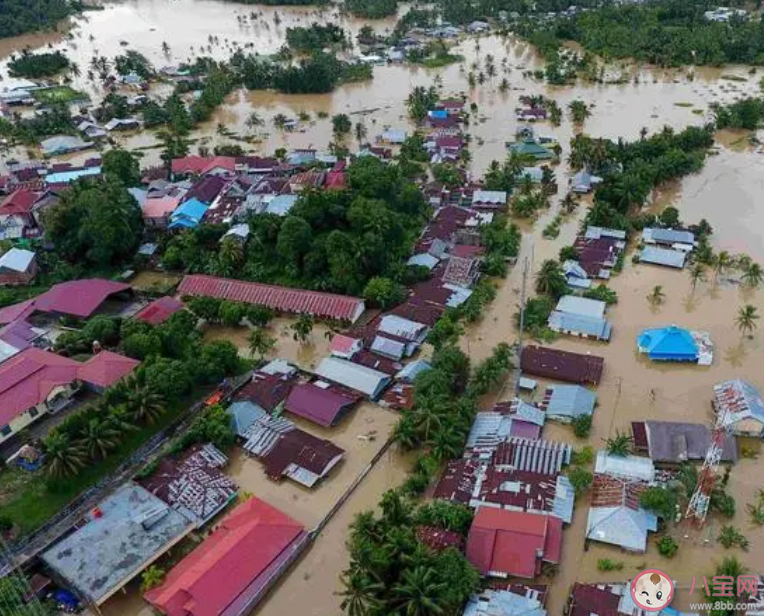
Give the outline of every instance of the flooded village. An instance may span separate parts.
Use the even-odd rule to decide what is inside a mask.
[[[747,65],[659,67],[633,61],[596,59],[600,78],[552,86],[544,76],[546,59],[531,43],[498,23],[409,28],[410,51],[443,40],[454,60],[432,68],[397,54],[404,44],[359,45],[369,25],[382,40],[414,6],[401,5],[396,15],[370,21],[332,5],[287,7],[204,0],[131,0],[71,17],[56,30],[0,39],[0,122],[19,125],[49,113],[37,92],[64,87],[79,94],[68,108],[77,129],[31,141],[22,131],[0,133],[0,605],[22,616],[72,612],[118,616],[414,614],[620,616],[647,614],[629,587],[642,570],[659,569],[674,582],[669,615],[764,613],[764,481],[759,471],[764,420],[760,311],[764,305],[763,153],[756,130],[718,126],[719,108],[762,97],[762,68]],[[318,94],[231,87],[205,118],[174,134],[174,117],[147,128],[145,106],[179,95],[184,114],[209,92],[210,75],[196,81],[184,69],[203,56],[224,63],[237,53],[270,58],[288,46],[288,30],[334,23],[347,32],[348,48],[330,49],[346,70],[371,66],[373,79],[350,79]],[[36,54],[62,52],[79,70],[22,83],[9,66],[25,48]],[[703,586],[719,576],[756,579],[737,609],[698,608],[718,595]],[[131,50],[151,63],[152,78],[92,77],[99,56],[112,61]],[[124,117],[97,118],[108,94],[131,100]],[[643,194],[617,176],[638,176],[650,185]],[[423,601],[436,585],[443,596],[439,610]],[[674,156],[664,176],[649,167]],[[132,152],[129,163],[108,154]],[[418,578],[428,568],[436,580]]]

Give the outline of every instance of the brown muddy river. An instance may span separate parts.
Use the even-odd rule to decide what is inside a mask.
[[[595,105],[583,130],[597,137],[636,139],[642,127],[655,132],[667,124],[676,128],[708,121],[708,105],[758,93],[760,74],[750,74],[746,66],[684,72],[623,68],[626,84],[552,87],[524,77],[522,73],[541,64],[532,49],[521,42],[490,37],[462,43],[463,64],[435,70],[397,66],[375,68],[374,81],[342,87],[330,95],[289,96],[266,92],[235,92],[196,136],[215,144],[225,141],[215,131],[219,122],[238,135],[251,135],[244,123],[253,110],[266,120],[259,152],[270,152],[277,147],[326,146],[331,139],[331,121],[315,119],[318,112],[353,114],[353,121],[364,121],[371,139],[386,126],[409,127],[403,100],[414,85],[430,85],[437,76],[445,94],[463,92],[478,106],[480,119],[470,123],[472,171],[477,177],[493,160],[505,157],[504,143],[512,139],[517,125],[513,112],[521,95],[541,93],[556,99],[562,108],[575,98]],[[615,328],[611,344],[601,345],[562,337],[554,346],[604,355],[606,364],[589,445],[600,448],[603,439],[640,418],[711,421],[711,386],[726,378],[745,377],[764,389],[761,369],[763,333],[743,341],[733,322],[739,305],[750,302],[764,312],[764,292],[746,292],[726,280],[699,284],[693,294],[687,273],[634,265],[628,259],[624,272],[610,282],[620,301],[608,311]],[[111,57],[121,52],[123,40],[159,65],[174,64],[206,50],[210,34],[221,40],[210,52],[216,57],[225,58],[237,42],[265,54],[282,45],[286,27],[331,19],[332,13],[239,5],[211,0],[128,0],[75,20],[70,41],[54,34],[0,41],[0,57],[27,46],[51,45],[65,50],[84,68],[95,52]],[[701,533],[683,526],[671,531],[681,548],[671,562],[659,556],[652,542],[646,555],[629,555],[597,544],[583,552],[587,502],[583,497],[564,539],[563,561],[552,583],[549,613],[558,616],[571,583],[627,579],[646,565],[664,569],[680,582],[679,602],[692,577],[712,574],[713,563],[734,552],[753,572],[764,573],[764,532],[751,528],[744,507],[764,484],[756,460],[743,460],[733,469],[729,487],[738,504],[734,523],[752,543],[748,553],[724,549],[714,541],[722,521],[712,517]],[[687,223],[707,218],[714,228],[714,248],[746,253],[764,263],[764,158],[738,143],[741,136],[719,135],[720,153],[709,158],[704,171],[660,192],[659,207],[674,203]],[[391,449],[335,517],[306,556],[259,609],[261,615],[339,616],[338,575],[348,562],[343,540],[354,513],[375,506],[382,492],[403,480],[407,464]],[[709,331],[716,348],[712,367],[655,367],[637,355],[634,340],[643,328],[671,324]],[[522,278],[519,265],[500,286],[498,296],[481,321],[470,327],[461,344],[476,362],[487,356],[498,341],[516,341],[513,319],[519,301]],[[586,208],[585,202],[563,225],[557,240],[542,239],[541,231],[557,212],[557,201],[534,224],[526,223],[520,264],[527,256],[533,273],[545,258],[555,258],[562,246],[572,243]],[[317,327],[312,350],[295,345],[277,324],[282,352],[307,367],[325,354],[326,342]],[[105,612],[111,616],[131,616],[150,613],[134,591],[109,604]],[[482,67],[488,54],[493,55],[499,76],[469,91],[466,75],[474,61]],[[271,120],[278,112],[294,116],[303,110],[314,118],[299,133],[283,134],[274,129]],[[567,117],[560,128],[540,123],[539,132],[557,137],[567,155],[574,128]],[[644,297],[659,283],[668,296],[660,309],[652,309]],[[254,481],[259,470],[252,461],[237,462],[236,470],[243,482]],[[551,425],[546,427],[545,438],[576,441],[569,427]],[[624,562],[624,570],[610,574],[596,571],[599,557]],[[155,140],[147,133],[122,138],[127,147],[146,147]],[[232,338],[246,353],[244,333],[218,330],[207,336]],[[297,511],[311,505],[290,489],[281,498],[298,502]],[[565,162],[555,169],[560,187],[566,185],[569,171]],[[339,22],[354,33],[363,23],[346,19]],[[497,87],[505,75],[512,89],[502,94]],[[99,95],[82,77],[74,85]],[[146,150],[146,163],[158,161],[157,150]],[[392,26],[392,20],[374,23],[379,31]],[[160,52],[163,40],[171,46],[169,58]],[[622,69],[611,65],[607,74],[618,77]],[[743,82],[723,78],[730,75],[747,79]]]

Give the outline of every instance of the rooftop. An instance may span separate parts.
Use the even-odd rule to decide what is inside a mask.
[[[359,397],[354,397],[331,387],[323,387],[318,383],[305,383],[297,385],[292,389],[286,400],[285,409],[294,414],[326,427],[332,426],[340,420],[343,414],[359,401]]]
[[[688,461],[703,460],[711,443],[711,432],[707,425],[691,423],[656,421],[632,422],[635,447],[646,452],[654,462],[676,464]],[[737,462],[737,447],[735,438],[728,434],[724,435],[721,461]]]
[[[317,317],[345,320],[353,322],[359,318],[365,308],[363,300],[355,297],[249,282],[203,275],[188,275],[183,278],[178,288],[179,295],[204,296],[265,306],[279,311],[302,314],[310,314]]]
[[[252,497],[233,510],[207,539],[170,571],[161,585],[147,592],[144,596],[149,603],[167,616],[215,616],[246,613],[253,608],[282,572],[299,554],[307,543],[308,537],[302,525],[260,499]]]
[[[91,513],[86,523],[42,554],[43,561],[77,589],[87,600],[99,605],[120,589],[154,560],[180,540],[193,529],[193,524],[138,484],[128,482],[99,504]]]
[[[128,284],[102,279],[80,279],[56,284],[49,290],[34,299],[34,310],[40,312],[64,314],[76,317],[87,318],[93,315],[107,299],[114,295],[132,290]]]
[[[324,378],[347,387],[363,394],[374,400],[381,394],[383,390],[391,381],[390,376],[374,369],[335,357],[328,357],[323,359],[316,369],[316,374]]]
[[[651,246],[646,246],[640,253],[640,262],[682,269],[684,267],[687,256],[685,252],[677,250],[668,249]]]
[[[532,345],[528,345],[523,350],[521,361],[521,370],[526,374],[580,384],[599,385],[604,365],[604,358],[592,355],[576,353]]]
[[[184,309],[184,304],[173,297],[165,296],[154,300],[135,314],[133,318],[155,326],[163,323],[169,319],[171,315]]]

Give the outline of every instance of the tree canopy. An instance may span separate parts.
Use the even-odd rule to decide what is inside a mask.
[[[66,56],[60,51],[33,54],[26,50],[20,55],[12,57],[8,64],[9,72],[12,77],[38,78],[52,76],[66,69],[70,66],[70,62]]]
[[[15,36],[25,33],[52,28],[60,21],[81,10],[83,5],[78,1],[66,0],[4,0],[0,5],[0,38]]]
[[[143,223],[140,210],[135,200],[121,183],[110,181],[101,182],[84,180],[73,184],[71,188],[63,193],[60,204],[44,213],[46,238],[53,243],[58,254],[68,261],[100,267],[116,264],[133,256],[141,237]]]

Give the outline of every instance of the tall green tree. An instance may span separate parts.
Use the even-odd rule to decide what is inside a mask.
[[[757,327],[757,322],[760,317],[756,307],[749,304],[747,304],[739,308],[739,309],[735,319],[735,322],[742,335],[746,335],[750,336]]]

